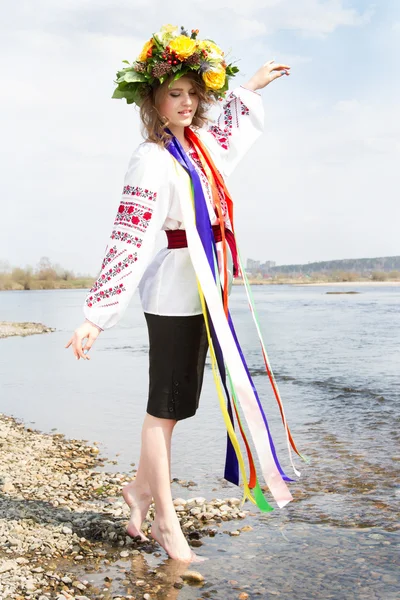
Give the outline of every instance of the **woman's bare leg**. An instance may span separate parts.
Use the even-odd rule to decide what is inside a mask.
[[[141,530],[142,523],[145,519],[152,500],[151,491],[147,479],[144,467],[140,458],[135,479],[124,487],[122,491],[123,498],[128,505],[131,511],[130,519],[127,528],[127,533],[132,537],[139,537],[144,541],[148,540]]]
[[[144,421],[142,432],[141,466],[146,472],[151,494],[154,499],[156,512],[155,519],[152,525],[151,535],[165,550],[171,558],[187,562],[192,561],[195,557],[184,536],[172,501],[170,473],[170,459],[172,434],[176,421],[167,419],[160,419],[147,414]]]
[[[142,524],[146,516],[152,500],[152,495],[148,477],[149,468],[146,468],[145,461],[143,457],[143,433],[146,422],[146,417],[142,431],[142,448],[137,471],[135,479],[123,488],[122,493],[125,501],[131,509],[131,514],[127,529],[127,533],[132,537],[139,537],[144,541],[148,540],[141,530]],[[177,421],[173,420],[157,419],[162,422],[165,421],[165,428],[171,433],[167,438],[167,450],[168,464],[169,480],[171,480],[171,441],[173,428]]]

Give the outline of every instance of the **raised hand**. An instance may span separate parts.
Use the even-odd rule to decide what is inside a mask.
[[[261,67],[256,72],[247,83],[242,86],[253,91],[264,88],[270,83],[276,79],[281,77],[285,75],[290,75],[290,66],[281,63],[277,63],[273,60],[270,60]]]

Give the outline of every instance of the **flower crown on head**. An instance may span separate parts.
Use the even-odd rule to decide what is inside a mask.
[[[168,78],[173,76],[172,81],[176,80],[190,72],[196,72],[201,75],[206,87],[206,91],[217,99],[223,98],[229,86],[229,79],[235,76],[239,71],[238,67],[226,63],[223,51],[211,40],[197,40],[198,30],[192,30],[190,36],[183,26],[180,32],[177,26],[168,24],[164,26],[147,41],[137,59],[131,64],[126,60],[122,61],[128,66],[117,72],[116,81],[117,86],[112,97],[120,99],[125,98],[128,104],[135,103],[140,106],[146,90],[157,82],[163,83]]]

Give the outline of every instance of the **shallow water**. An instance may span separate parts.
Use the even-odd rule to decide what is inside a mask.
[[[398,538],[399,464],[400,316],[399,311],[400,287],[355,287],[356,295],[329,295],[327,291],[340,291],[335,287],[258,286],[253,289],[268,352],[284,402],[287,418],[299,448],[310,460],[309,464],[297,462],[303,476],[290,487],[296,500],[284,509],[249,518],[253,531],[234,538],[221,534],[205,540],[200,552],[211,559],[199,567],[208,583],[195,592],[191,587],[176,591],[181,599],[201,597],[236,598],[243,588],[251,597],[320,598],[396,598],[399,590],[395,561]],[[140,427],[146,403],[147,379],[147,340],[144,320],[136,297],[120,325],[99,337],[90,362],[74,361],[71,352],[62,348],[73,330],[80,322],[84,291],[4,292],[0,293],[0,320],[40,321],[58,330],[53,334],[0,340],[0,411],[20,418],[47,432],[55,428],[69,436],[99,442],[104,454],[119,463],[107,469],[129,470],[139,455]],[[222,480],[225,446],[224,426],[217,403],[211,371],[208,367],[199,411],[195,418],[177,425],[173,449],[173,477],[198,483],[188,488],[174,483],[174,496],[204,495],[209,498],[240,495],[240,490]],[[230,300],[236,327],[267,414],[283,466],[291,476],[279,415],[263,365],[243,288],[235,287]]]

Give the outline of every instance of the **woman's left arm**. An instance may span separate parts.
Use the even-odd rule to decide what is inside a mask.
[[[274,80],[290,73],[290,67],[271,60],[266,63],[243,85],[233,90],[226,98],[222,113],[216,122],[209,127],[208,131],[216,141],[223,166],[224,175],[229,176],[233,171],[238,163],[264,130],[264,110],[261,95],[256,91],[262,89]]]

